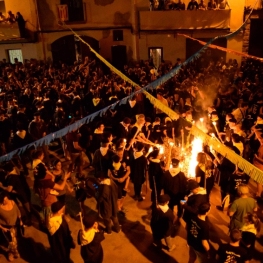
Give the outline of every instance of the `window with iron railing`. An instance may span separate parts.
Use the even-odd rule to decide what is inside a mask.
[[[60,5],[58,6],[59,14],[60,19],[67,23],[81,23],[86,22],[86,4],[82,2],[84,1],[82,0],[60,0]],[[61,15],[63,16],[61,19]],[[60,11],[63,10],[62,12]],[[66,20],[65,18],[66,16]]]

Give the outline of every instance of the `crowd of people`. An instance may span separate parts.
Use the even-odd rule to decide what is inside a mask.
[[[209,0],[208,4],[205,3],[204,0],[200,0],[199,2],[195,0],[190,0],[187,5],[187,7],[184,1],[185,0],[177,0],[179,1],[173,0],[150,0],[150,10],[223,10],[227,8],[231,9],[230,8],[230,6],[227,0]]]
[[[150,103],[144,94],[140,93],[130,98],[126,104],[120,104],[98,116],[91,122],[73,130],[58,141],[63,151],[66,162],[50,157],[49,145],[44,145],[36,149],[29,148],[8,162],[1,164],[0,179],[0,228],[8,243],[8,260],[12,261],[19,256],[16,229],[25,225],[31,226],[32,218],[37,218],[41,226],[46,231],[55,262],[70,262],[70,249],[75,247],[65,216],[66,194],[74,192],[81,209],[82,228],[78,235],[78,242],[81,246],[81,256],[85,262],[102,262],[103,258],[102,242],[105,234],[111,234],[113,230],[118,233],[121,229],[118,218],[120,214],[125,215],[125,196],[131,192],[135,201],[143,202],[145,198],[142,194],[142,186],[147,179],[148,173],[151,192],[152,210],[151,225],[154,245],[161,250],[161,240],[165,239],[169,253],[175,249],[171,236],[174,229],[184,221],[187,229],[187,241],[190,251],[190,263],[197,258],[199,262],[210,262],[213,257],[210,252],[208,223],[206,217],[210,210],[210,197],[215,181],[220,185],[222,200],[230,195],[230,205],[228,211],[230,218],[230,243],[220,245],[217,255],[219,262],[248,262],[252,259],[256,237],[260,226],[257,214],[257,203],[249,194],[248,181],[250,177],[228,160],[205,145],[203,151],[198,154],[194,178],[189,179],[187,174],[181,171],[181,157],[170,154],[170,147],[181,147],[180,143],[184,140],[186,148],[191,147],[191,126],[202,118],[202,129],[254,164],[259,169],[263,168],[262,136],[263,114],[262,63],[249,60],[243,61],[240,67],[236,60],[225,61],[222,57],[214,60],[205,56],[183,67],[177,74],[157,89],[148,90],[162,103],[178,113],[182,117],[175,121]],[[60,63],[56,65],[48,65],[39,61],[33,60],[11,64],[3,60],[0,64],[0,130],[1,156],[26,145],[62,128],[123,98],[167,73],[182,63],[178,58],[175,64],[162,62],[157,70],[150,61],[142,61],[130,66],[126,65],[122,72],[141,87],[133,87],[99,62],[86,57],[83,62],[77,62],[71,66]],[[83,204],[87,195],[73,186],[84,181],[97,202],[98,212],[104,223],[104,229],[98,225],[96,218],[83,216],[86,212]],[[31,197],[33,192],[38,195],[41,202],[42,211],[39,215],[31,206]],[[34,186],[32,191],[26,182],[31,166],[34,171]],[[89,161],[88,169],[94,173],[92,184],[85,174],[85,154]],[[258,184],[257,195],[260,199],[262,192],[262,185]],[[162,153],[159,145],[167,145],[168,152]],[[22,204],[24,216],[22,216],[17,204]],[[217,208],[223,210],[225,206]]]

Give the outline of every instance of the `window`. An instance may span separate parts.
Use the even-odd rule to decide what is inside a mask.
[[[84,5],[83,0],[61,0],[60,3],[62,5],[67,5],[68,9],[68,21],[66,22],[85,22],[86,20],[85,3]]]
[[[23,58],[21,49],[11,49],[13,50],[8,50],[8,54],[10,63],[14,64],[15,62],[15,58],[17,58],[19,62],[23,62]]]

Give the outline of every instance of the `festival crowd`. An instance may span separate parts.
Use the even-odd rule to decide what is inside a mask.
[[[263,64],[255,61],[247,60],[238,65],[236,60],[225,61],[222,57],[214,60],[205,56],[180,68],[178,73],[156,89],[149,89],[148,92],[181,116],[178,120],[172,120],[164,113],[150,103],[142,92],[130,97],[126,104],[120,104],[98,116],[89,123],[73,130],[57,141],[62,149],[66,162],[50,157],[49,145],[27,149],[7,162],[1,164],[0,179],[0,231],[8,246],[7,259],[12,261],[19,257],[18,230],[22,233],[25,226],[31,226],[33,219],[37,219],[41,228],[46,231],[55,262],[70,262],[70,252],[75,246],[65,215],[66,195],[73,193],[80,205],[80,217],[82,226],[76,239],[81,246],[81,255],[85,263],[99,263],[103,261],[103,250],[101,244],[105,234],[109,235],[114,231],[118,233],[121,229],[118,218],[125,215],[125,197],[133,191],[134,202],[143,202],[145,198],[142,194],[142,186],[147,179],[151,190],[152,211],[151,224],[153,242],[157,249],[162,249],[163,238],[169,252],[176,249],[172,237],[182,222],[186,222],[187,240],[189,247],[189,262],[214,262],[216,257],[219,262],[249,262],[253,256],[256,238],[260,228],[260,223],[257,213],[257,201],[250,195],[248,185],[249,176],[239,169],[227,159],[205,145],[202,152],[198,152],[194,178],[190,178],[182,171],[180,155],[173,154],[172,147],[181,149],[183,141],[185,149],[191,149],[191,127],[202,120],[203,130],[255,165],[258,169],[263,169],[263,139],[261,130],[263,126]],[[0,64],[0,150],[2,155],[19,148],[67,126],[88,115],[98,111],[137,91],[183,63],[178,58],[174,65],[162,62],[156,70],[151,61],[142,61],[130,66],[125,65],[122,72],[139,86],[133,87],[98,61],[87,58],[82,62],[76,62],[71,66],[61,63],[50,65],[34,60],[11,64],[3,60]],[[221,188],[222,206],[217,208],[221,211],[227,208],[230,219],[229,229],[230,239],[227,244],[220,244],[216,256],[211,253],[209,238],[209,223],[206,218],[210,210],[210,194],[216,182]],[[99,225],[96,217],[85,216],[84,200],[92,196],[96,198],[99,217],[103,218],[104,226]],[[31,194],[37,195],[41,203],[41,212],[36,211],[31,203]],[[34,186],[31,190],[27,181],[31,168],[34,175]],[[258,184],[256,196],[261,199],[262,185]],[[84,175],[87,168],[93,175]],[[88,168],[84,164],[85,159],[89,160]],[[162,150],[160,145],[165,145],[165,154]]]

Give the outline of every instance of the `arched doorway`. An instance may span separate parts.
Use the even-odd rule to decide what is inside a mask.
[[[58,39],[51,44],[51,50],[52,54],[53,62],[56,63],[60,61],[67,64],[72,65],[76,60],[81,61],[87,56],[91,58],[95,57],[95,55],[90,51],[89,47],[73,35],[68,35]],[[81,38],[91,46],[95,51],[99,53],[99,41],[91,37],[87,36],[81,36]]]

